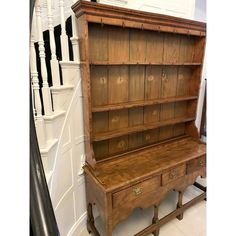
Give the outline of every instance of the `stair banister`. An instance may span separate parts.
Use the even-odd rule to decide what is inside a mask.
[[[30,49],[30,53],[31,71],[31,77],[32,85],[34,100],[36,115],[37,118],[41,118],[42,116],[42,107],[40,97],[40,90],[38,78],[38,74],[36,62],[36,54],[34,45],[36,41],[36,29],[35,14],[33,14],[32,25],[31,32]]]
[[[61,38],[60,36],[61,42],[61,47],[62,57],[62,61],[69,61],[69,50],[68,41],[68,37],[66,33],[65,23],[64,6],[64,0],[59,0],[60,13],[61,27]]]
[[[30,235],[33,236],[60,236],[51,201],[47,185],[42,163],[36,134],[35,125],[35,121],[33,112],[32,95],[31,80],[30,83],[29,96],[30,106]],[[32,23],[33,9],[35,1],[31,0],[30,3],[30,24]],[[31,69],[32,63],[29,70],[34,71],[36,70]],[[31,53],[31,58],[34,58]],[[32,41],[30,46],[32,47]]]
[[[32,102],[34,110],[35,118],[35,124],[36,122],[38,132],[37,133],[38,141],[41,148],[45,148],[46,146],[46,140],[45,127],[44,120],[42,114],[42,106],[40,96],[40,90],[38,74],[36,62],[36,54],[34,45],[36,41],[37,37],[36,32],[35,11],[34,12],[32,20],[31,34],[30,43],[30,58],[31,68],[30,66],[31,71],[31,75],[32,93]]]
[[[54,32],[53,19],[52,8],[52,4],[51,0],[47,0],[48,21],[49,37],[50,46],[51,52],[51,61],[50,59],[52,78],[53,86],[57,87],[60,86],[60,80],[59,67],[59,63],[57,59],[56,53],[56,49]]]
[[[37,22],[38,35],[39,53],[41,68],[41,72],[43,83],[42,92],[43,98],[43,102],[45,115],[51,115],[52,113],[52,105],[50,89],[48,83],[48,78],[46,66],[46,59],[44,43],[43,38],[42,26],[41,11],[41,0],[37,0],[35,5],[35,9]]]
[[[72,37],[70,39],[72,44],[73,52],[73,57],[74,61],[78,62],[80,61],[79,52],[78,36],[76,18],[75,14],[71,9],[72,14],[71,18],[72,22],[71,20],[72,26]],[[72,0],[72,4],[74,4],[76,1],[77,0]]]

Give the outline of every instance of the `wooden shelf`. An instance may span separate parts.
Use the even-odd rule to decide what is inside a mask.
[[[115,110],[131,108],[144,106],[148,106],[158,104],[162,104],[167,103],[184,101],[195,100],[199,97],[195,96],[182,96],[184,97],[180,97],[176,98],[177,97],[171,98],[155,99],[143,101],[138,101],[122,103],[105,105],[100,106],[92,107],[92,112],[101,112]]]
[[[112,62],[106,61],[95,61],[88,63],[91,65],[152,65],[175,66],[198,66],[203,64],[201,63],[194,62],[184,63],[177,63],[179,62],[173,63],[163,63],[147,62],[126,62],[116,61]]]
[[[165,121],[160,121],[156,123],[148,124],[144,124],[132,127],[128,127],[117,130],[103,132],[94,134],[92,138],[92,141],[100,141],[109,139],[138,132],[145,131],[149,130],[154,129],[165,126],[179,124],[177,123],[182,123],[195,120],[195,117],[184,117],[186,118],[181,118],[173,119]]]

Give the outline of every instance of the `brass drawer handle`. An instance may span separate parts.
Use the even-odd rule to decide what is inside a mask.
[[[142,192],[142,188],[140,187],[136,187],[138,188],[134,188],[133,191],[135,196],[137,196],[141,194]]]
[[[177,174],[176,171],[171,171],[169,175],[169,178],[172,179],[176,178]]]
[[[199,163],[200,166],[204,166],[204,161],[202,160],[200,160]]]

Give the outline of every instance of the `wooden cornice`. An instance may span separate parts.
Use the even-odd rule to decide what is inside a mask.
[[[88,22],[93,22],[97,23],[114,25],[126,27],[136,28],[140,28],[150,30],[169,32],[173,33],[186,34],[200,36],[206,36],[206,23],[196,21],[159,14],[130,9],[97,3],[81,0],[72,5],[72,10],[74,11],[77,18],[85,14]]]

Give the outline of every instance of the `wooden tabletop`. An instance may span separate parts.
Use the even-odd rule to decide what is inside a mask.
[[[206,145],[190,137],[186,137],[179,140],[172,141],[172,142],[156,146],[137,152],[130,154],[125,155],[120,158],[112,160],[97,164],[97,167],[95,171],[92,171],[87,165],[85,168],[85,172],[93,176],[99,182],[106,192],[108,192],[119,189],[125,186],[126,187],[145,178],[148,178],[152,176],[157,175],[168,169],[192,159],[202,156],[206,154]]]

